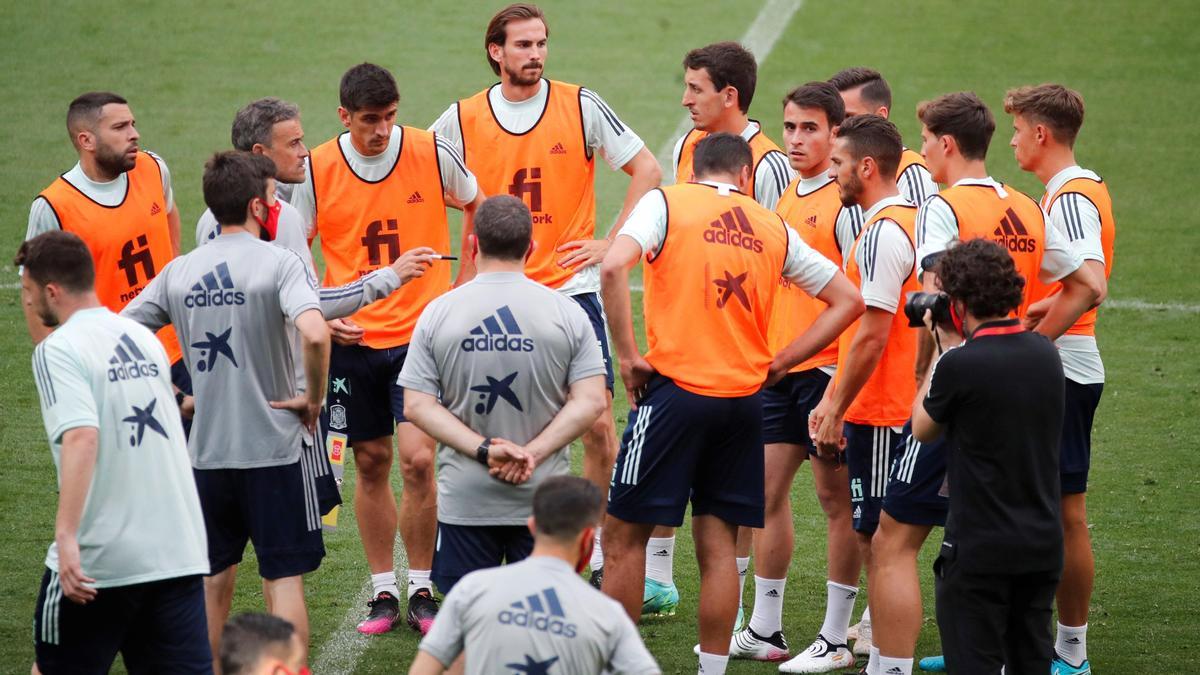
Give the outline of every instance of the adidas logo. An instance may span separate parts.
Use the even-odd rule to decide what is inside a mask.
[[[849,591],[851,592],[847,592],[845,599],[850,600],[854,600],[857,596],[857,592],[853,591]]]
[[[1081,643],[1081,642],[1078,637],[1073,637],[1065,641],[1067,644],[1071,644],[1076,645]]]
[[[418,190],[413,192],[407,200],[407,204],[412,204],[423,203],[424,201]]]
[[[816,213],[807,217],[804,222],[808,225],[813,227],[817,227],[817,221],[818,219]]]
[[[899,666],[894,666],[885,671],[885,675],[903,675],[903,671]]]
[[[162,210],[157,202],[153,202],[150,211],[150,215],[153,216],[159,214]]]
[[[862,517],[862,510],[861,506],[856,506],[855,510],[853,511],[852,518],[857,519]]]
[[[549,153],[550,154],[566,154],[566,151],[561,142],[554,144]]]
[[[139,379],[145,377],[155,377],[159,375],[158,365],[149,360],[127,334],[122,334],[112,356],[108,362],[112,365],[107,372],[108,382]]]
[[[772,589],[765,593],[765,597],[776,598],[780,597],[779,591]]]
[[[498,309],[494,314],[487,317],[477,326],[470,331],[471,336],[463,339],[460,345],[462,350],[468,352],[532,352],[534,348],[533,338],[517,337],[522,335],[521,328],[507,305]]]
[[[668,557],[672,554],[665,549],[661,549],[651,554],[656,557]]]
[[[723,244],[743,248],[758,253],[763,252],[763,242],[755,237],[755,234],[743,209],[739,206],[722,214],[720,218],[711,222],[709,228],[704,231],[704,240],[709,243]]]
[[[995,240],[1011,252],[1031,252],[1036,251],[1037,247],[1036,239],[1029,235],[1028,231],[1015,212],[1010,208],[1006,210],[1006,214],[994,231]]]
[[[226,263],[219,263],[213,270],[203,275],[200,282],[193,285],[190,292],[184,299],[185,306],[189,308],[197,308],[240,305],[245,304],[245,296],[243,292],[236,290]]]
[[[500,611],[497,618],[501,624],[524,627],[554,635],[572,638],[576,636],[577,630],[576,625],[568,622],[561,604],[553,588],[546,588],[537,594],[529,595],[522,599],[511,603],[508,608]]]

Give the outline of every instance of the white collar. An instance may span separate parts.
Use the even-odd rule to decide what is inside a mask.
[[[716,188],[719,195],[725,196],[733,192],[741,194],[736,186],[728,183],[717,181],[706,181],[697,181],[698,183],[714,187]]]
[[[1078,178],[1088,178],[1094,180],[1100,180],[1099,176],[1093,172],[1077,165],[1073,165],[1063,169],[1053,176],[1047,184],[1045,188],[1046,196],[1055,195],[1068,181]]]
[[[878,213],[888,206],[901,205],[912,206],[903,195],[897,194],[880,200],[870,207],[864,214],[863,219],[863,223],[870,223]]]
[[[954,183],[954,186],[965,185],[989,187],[994,189],[1000,198],[1007,198],[1008,194],[1001,183],[990,176],[982,178],[964,178]]]

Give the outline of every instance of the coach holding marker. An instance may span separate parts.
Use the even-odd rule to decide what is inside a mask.
[[[1053,651],[1050,631],[1051,607],[1063,565],[1063,537],[1060,516],[1059,447],[1063,415],[1065,379],[1057,349],[1047,337],[1023,329],[1018,318],[1007,318],[1021,304],[1025,282],[1007,252],[994,242],[977,238],[950,248],[933,267],[941,288],[949,298],[950,320],[967,342],[941,356],[913,406],[913,434],[921,443],[934,441],[946,430],[950,439],[947,467],[950,506],[941,551],[934,564],[937,617],[948,672],[995,673],[1003,666],[1009,675],[1049,672]],[[936,333],[935,319],[927,310],[926,321]]]
[[[570,472],[568,445],[587,431],[606,408],[605,365],[594,331],[583,309],[572,299],[527,278],[523,270],[533,249],[531,212],[519,198],[506,195],[487,198],[475,213],[474,234],[468,238],[478,272],[472,281],[433,300],[419,318],[397,384],[404,387],[405,417],[437,441],[438,531],[431,578],[444,594],[471,571],[526,559],[535,544],[527,525],[536,486],[547,477]]]

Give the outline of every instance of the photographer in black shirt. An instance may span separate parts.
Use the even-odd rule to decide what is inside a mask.
[[[964,345],[942,354],[916,399],[913,411],[913,436],[928,443],[947,433],[953,450],[948,457],[947,480],[950,507],[942,547],[935,564],[937,618],[949,673],[998,673],[1003,665],[1007,675],[1047,674],[1053,653],[1050,627],[1052,602],[1064,559],[1060,518],[1059,446],[1064,404],[1064,374],[1057,350],[1047,337],[1024,330],[1016,318],[1007,318],[1021,303],[1024,283],[1006,250],[992,242],[978,238],[948,249],[934,267],[944,297],[912,298],[908,304],[929,308],[921,311],[939,344],[957,343],[956,333],[966,338]]]

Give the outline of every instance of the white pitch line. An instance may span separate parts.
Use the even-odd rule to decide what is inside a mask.
[[[1159,311],[1193,313],[1200,313],[1200,304],[1150,302],[1137,299],[1114,299],[1103,302],[1102,308],[1121,310],[1148,311]]]
[[[760,66],[765,62],[795,14],[803,4],[803,0],[767,0],[740,41],[742,45],[754,54]],[[672,134],[668,137],[656,156],[664,171],[672,167],[673,161],[672,153],[676,140],[692,128],[691,117],[685,113]]]
[[[311,667],[312,672],[324,675],[348,675],[352,674],[359,659],[372,639],[357,632],[357,624],[362,617],[362,604],[355,604],[347,612],[333,633],[321,646],[317,653],[318,657]],[[398,582],[407,585],[408,560],[401,538],[397,534],[394,546],[394,558],[398,563],[396,568],[405,571],[405,578],[398,577]],[[359,603],[361,598],[370,596],[373,589],[369,579],[359,591],[354,602]],[[406,630],[407,626],[402,618],[397,630]]]

